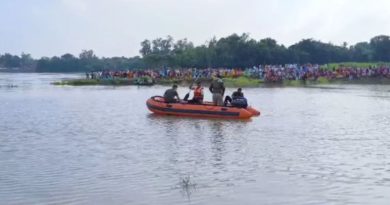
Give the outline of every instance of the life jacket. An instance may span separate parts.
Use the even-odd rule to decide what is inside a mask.
[[[231,103],[232,106],[234,107],[243,108],[247,108],[248,105],[247,100],[247,99],[243,97],[239,97],[234,99],[233,99]]]
[[[194,99],[203,99],[203,88],[201,87],[196,87],[194,90]]]

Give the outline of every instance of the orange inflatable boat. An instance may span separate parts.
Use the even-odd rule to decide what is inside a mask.
[[[166,103],[163,97],[158,96],[154,96],[147,100],[146,105],[150,111],[157,114],[168,115],[182,116],[195,117],[223,118],[230,119],[248,119],[254,116],[259,116],[260,112],[255,109],[251,107],[244,108],[240,108],[228,106],[216,106],[211,103],[197,104],[191,104],[183,102],[184,103]]]

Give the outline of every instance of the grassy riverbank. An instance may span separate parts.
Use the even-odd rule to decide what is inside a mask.
[[[152,85],[156,84],[161,85],[170,85],[177,84],[183,86],[187,86],[193,83],[195,80],[189,79],[157,79],[153,81],[150,79],[145,79],[141,80],[120,78],[116,78],[114,79],[76,79],[64,80],[59,82],[55,82],[52,84],[57,85],[82,86],[103,85],[123,86],[126,85]],[[238,78],[224,78],[225,86],[230,87],[257,87],[265,83],[261,80],[252,78],[244,77],[240,77]],[[196,81],[201,81],[205,85],[209,85],[213,79],[204,79],[197,79]]]
[[[368,78],[351,80],[343,79],[334,79],[330,80],[326,78],[322,77],[315,80],[285,80],[282,82],[265,82],[259,79],[244,77],[237,78],[223,78],[226,87],[230,87],[234,88],[239,87],[257,87],[271,85],[291,87],[298,87],[310,85],[342,84],[390,84],[390,78]],[[120,86],[137,85],[166,85],[170,86],[174,84],[177,84],[181,86],[188,86],[195,82],[189,78],[188,80],[178,79],[158,79],[153,81],[150,79],[132,79],[116,78],[114,79],[77,79],[65,80],[58,82],[52,83],[55,85],[81,86],[104,85]],[[196,81],[202,82],[203,86],[207,86],[211,83],[212,79],[197,79]]]
[[[64,80],[57,82],[53,82],[54,85],[59,85],[80,86],[84,86],[103,85],[124,86],[129,85],[154,85],[154,81],[152,79],[148,78],[127,79],[125,78],[116,78],[112,79],[74,79]]]
[[[223,78],[224,83],[226,87],[257,87],[263,84],[265,82],[261,80],[253,78],[245,77],[241,77],[237,78]],[[186,80],[172,79],[162,79],[156,80],[156,84],[165,85],[169,85],[176,84],[180,85],[185,86],[191,85],[194,81],[198,81],[202,82],[203,85],[209,85],[212,81],[212,79],[206,78],[201,78],[194,80],[190,79]]]
[[[322,67],[320,68],[332,70],[333,69],[337,69],[341,67],[361,68],[377,68],[383,66],[390,66],[390,63],[388,62],[343,62],[339,63],[331,63],[320,66]]]
[[[382,77],[374,78],[367,78],[350,80],[344,79],[334,79],[330,80],[323,77],[321,77],[316,80],[308,80],[304,81],[300,80],[286,80],[281,83],[281,85],[288,87],[301,87],[315,85],[320,85],[341,84],[358,84],[362,85],[367,84],[367,85],[372,84],[370,85],[376,84],[381,85],[390,85],[390,79],[388,78],[380,78]],[[266,85],[270,85],[270,83],[265,83]]]

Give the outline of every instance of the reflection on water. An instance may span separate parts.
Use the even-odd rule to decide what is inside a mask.
[[[224,165],[223,164],[223,156],[225,151],[224,142],[224,135],[222,126],[222,122],[211,122],[210,128],[212,133],[211,138],[211,142],[212,150],[214,161],[214,165],[215,169],[219,170],[223,170]]]
[[[182,190],[182,194],[187,198],[189,202],[191,201],[191,197],[192,193],[196,191],[196,183],[193,182],[193,180],[191,180],[191,176],[189,175],[181,179],[180,183],[179,187],[180,186]]]
[[[147,111],[145,102],[148,97],[163,93],[166,87],[103,87],[95,86],[85,87],[51,86],[51,82],[58,79],[74,77],[80,74],[0,74],[0,204],[248,204],[366,204],[388,204],[390,189],[390,108],[390,87],[383,85],[334,85],[322,87],[298,88],[252,88],[243,89],[251,104],[262,111],[262,116],[248,121],[244,121],[156,116]],[[186,93],[188,88],[183,88],[179,93]],[[9,88],[5,85],[14,85],[18,87]],[[206,98],[212,98],[206,92]]]

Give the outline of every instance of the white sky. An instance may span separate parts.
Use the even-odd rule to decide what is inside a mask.
[[[344,41],[352,44],[362,41],[366,41],[375,36],[381,34],[390,35],[390,0],[237,0],[66,0],[0,0],[0,53],[8,52],[13,54],[30,53],[35,57],[59,55],[70,53],[77,55],[84,49],[93,49],[98,56],[130,56],[139,55],[140,42],[145,39],[152,39],[169,35],[176,39],[187,38],[196,45],[203,44],[214,36],[218,38],[237,33],[248,32],[252,38],[258,40],[266,37],[270,37],[287,46],[297,42],[304,38],[310,38],[341,45]]]

